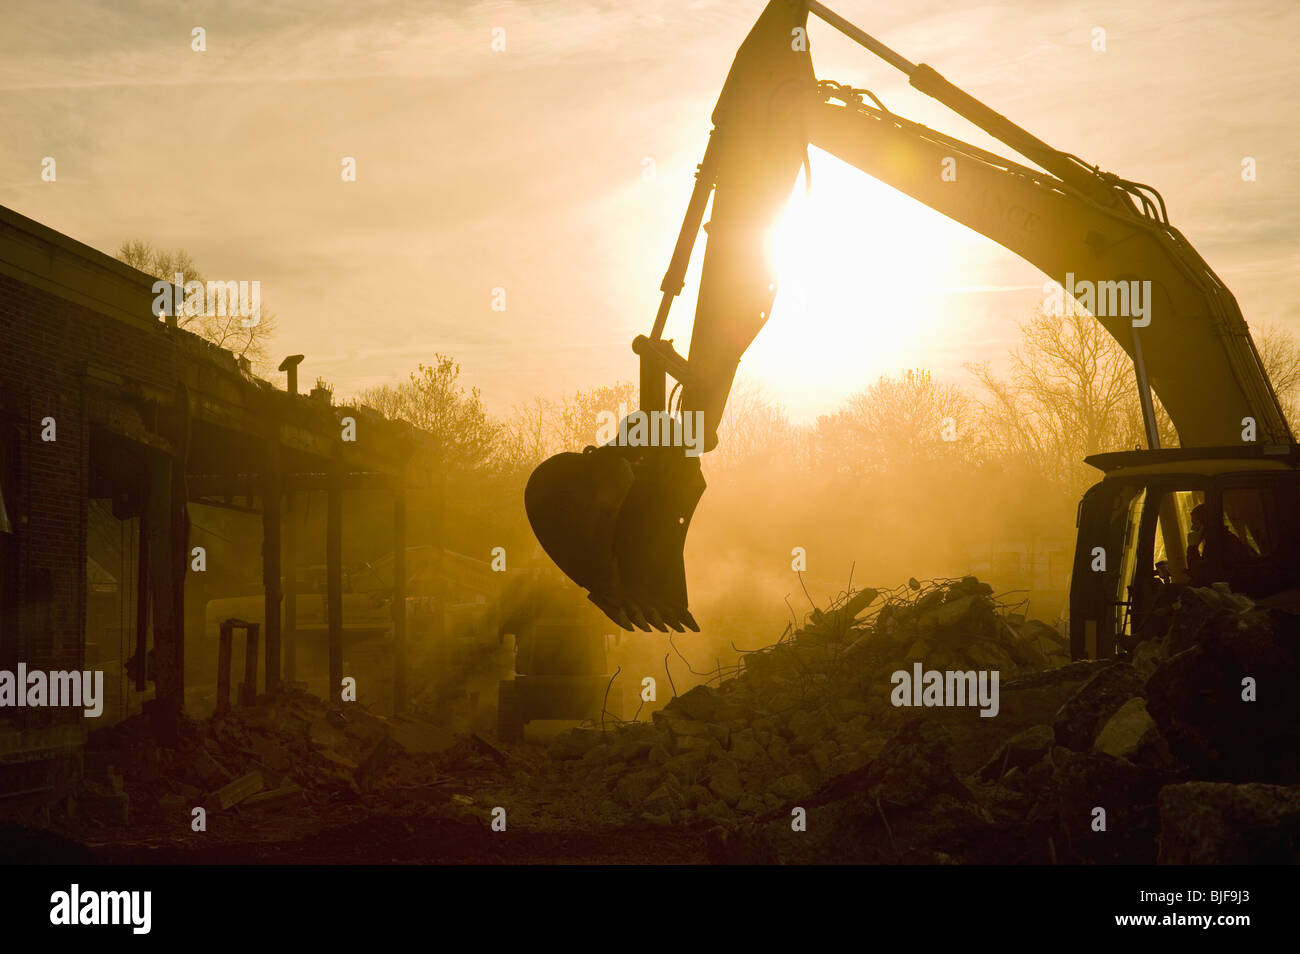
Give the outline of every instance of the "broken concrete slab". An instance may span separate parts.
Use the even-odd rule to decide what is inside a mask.
[[[706,685],[698,685],[682,695],[678,696],[669,702],[665,708],[670,714],[685,716],[685,718],[701,722],[710,722],[714,720],[721,702],[716,691]]]
[[[717,762],[712,767],[707,783],[709,790],[729,806],[736,804],[744,793],[744,789],[737,766],[733,761],[724,759]]]
[[[1169,764],[1170,760],[1169,752],[1156,724],[1147,711],[1145,700],[1140,697],[1135,697],[1124,704],[1106,721],[1093,744],[1093,751],[1134,762],[1142,762],[1156,766]]]
[[[292,783],[286,783],[277,788],[256,793],[242,800],[238,805],[242,809],[256,807],[269,808],[281,808],[302,800],[305,790],[301,787]]]
[[[1052,721],[1058,744],[1077,751],[1088,752],[1101,725],[1128,700],[1143,693],[1143,679],[1125,662],[1113,662],[1096,671],[1065,703]]]
[[[208,795],[205,801],[209,811],[226,810],[265,788],[262,771],[254,771],[246,774]]]
[[[1052,726],[1040,724],[1025,730],[1010,738],[979,771],[980,777],[989,780],[995,780],[1015,769],[1026,769],[1038,762],[1050,751],[1055,742],[1055,734]]]
[[[395,721],[392,727],[392,738],[406,752],[412,754],[435,754],[449,749],[455,742],[455,735],[449,728],[422,721],[401,719]]]

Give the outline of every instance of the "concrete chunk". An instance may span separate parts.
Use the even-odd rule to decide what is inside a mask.
[[[264,781],[261,771],[253,771],[233,781],[212,793],[207,800],[210,810],[225,810],[235,805],[264,788]]]

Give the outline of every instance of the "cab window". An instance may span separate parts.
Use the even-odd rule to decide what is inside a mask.
[[[1300,484],[1290,482],[1249,487],[1225,487],[1222,496],[1222,525],[1218,530],[1219,574],[1234,588],[1253,596],[1263,596],[1300,584]]]

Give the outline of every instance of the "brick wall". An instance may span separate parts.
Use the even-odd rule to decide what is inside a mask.
[[[0,273],[0,422],[6,439],[17,446],[17,479],[5,498],[18,540],[18,585],[22,598],[20,633],[0,633],[4,659],[19,658],[31,667],[46,669],[80,668],[82,658],[85,609],[85,532],[89,430],[86,419],[86,362],[131,379],[171,388],[176,380],[175,349],[162,325],[135,325],[103,315]],[[54,418],[57,440],[42,441],[43,418]]]

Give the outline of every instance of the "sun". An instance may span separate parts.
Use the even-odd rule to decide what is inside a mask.
[[[909,367],[924,366],[944,323],[944,289],[951,280],[956,250],[953,243],[955,223],[823,151],[811,149],[811,189],[801,172],[785,212],[770,234],[769,249],[778,269],[779,286],[771,317],[744,358],[742,371],[758,377],[773,396],[794,409],[841,398],[873,382],[882,374],[896,374]]]

